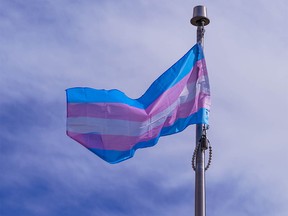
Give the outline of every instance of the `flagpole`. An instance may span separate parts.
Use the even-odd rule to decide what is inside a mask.
[[[196,146],[194,154],[196,163],[195,170],[195,216],[206,216],[206,194],[205,189],[206,191],[205,184],[205,151],[207,148],[207,140],[206,135],[207,125],[203,124],[196,124]],[[193,12],[193,16],[190,22],[192,25],[197,26],[197,43],[200,43],[203,48],[204,42],[204,33],[205,31],[204,26],[209,25],[210,21],[207,16],[207,11],[205,6],[199,6],[194,7]],[[191,162],[194,163],[194,161]]]

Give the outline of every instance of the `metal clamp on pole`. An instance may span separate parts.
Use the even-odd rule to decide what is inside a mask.
[[[208,142],[206,134],[207,125],[201,124],[196,124],[196,148],[194,154],[195,159],[191,159],[196,161],[196,165],[193,165],[194,161],[192,162],[193,170],[195,167],[195,216],[206,216],[206,204],[205,181],[205,151],[208,146]],[[208,25],[211,22],[207,16],[207,11],[205,6],[196,6],[193,10],[193,16],[190,21],[192,25],[197,26],[197,43],[200,43],[203,48],[204,40],[204,35],[205,31],[204,26]]]
[[[208,149],[208,140],[206,135],[202,134],[200,141],[202,150],[204,150],[204,151]]]

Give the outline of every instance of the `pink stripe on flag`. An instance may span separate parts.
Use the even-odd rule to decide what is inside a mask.
[[[126,104],[116,103],[68,103],[67,106],[68,112],[68,116],[66,117],[88,117],[101,118],[118,119],[134,121],[139,121],[139,122],[143,121],[147,118],[147,114],[145,110],[130,106]],[[133,115],[130,114],[133,113]]]
[[[210,109],[210,101],[209,101],[204,98],[209,96],[208,95],[204,93],[200,93],[195,99],[191,101],[189,101],[183,104],[180,105],[178,109],[174,110],[168,117],[163,126],[166,127],[171,126],[173,123],[179,119],[184,118],[186,118],[194,113],[195,113],[201,109],[202,108]]]
[[[67,135],[76,140],[80,143],[87,148],[93,148],[107,150],[115,150],[124,151],[132,149],[134,145],[140,142],[145,142],[157,137],[157,136],[160,132],[163,126],[164,125],[161,125],[145,133],[138,136],[130,136],[116,135],[94,134],[90,133],[90,134],[75,133],[73,132],[67,131]]]

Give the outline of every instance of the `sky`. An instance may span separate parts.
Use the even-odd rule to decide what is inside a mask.
[[[287,87],[288,31],[285,25],[288,8],[286,0],[219,1],[111,0],[0,0],[0,211],[1,216],[31,216],[86,215],[97,216],[148,215],[155,216],[194,215],[194,172],[191,167],[191,160],[195,145],[195,126],[190,126],[182,133],[161,138],[155,147],[138,150],[132,159],[112,165],[105,162],[66,135],[66,102],[65,89],[77,86],[84,86],[101,89],[119,89],[132,98],[139,98],[154,80],[186,53],[196,43],[196,28],[190,24],[194,5],[206,5],[211,23],[206,27],[204,49],[211,87],[212,103],[208,136],[213,148],[212,165],[206,173],[206,187],[207,215],[212,216],[228,215],[239,216],[286,216],[288,211],[288,174],[286,166],[288,162],[287,129],[288,92]]]

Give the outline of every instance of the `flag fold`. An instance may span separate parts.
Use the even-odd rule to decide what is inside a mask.
[[[128,97],[122,92],[116,89],[110,90],[100,90],[84,87],[80,87],[70,88],[66,90],[67,100],[67,135],[78,142],[109,163],[117,163],[132,157],[137,149],[148,147],[155,145],[160,137],[177,133],[182,131],[188,126],[192,124],[208,124],[208,120],[210,108],[210,91],[207,70],[202,48],[200,44],[196,44],[180,59],[157,79],[152,84],[144,94],[139,99],[132,99]]]

